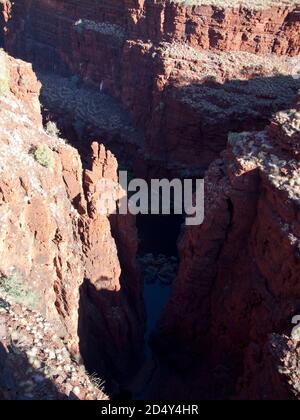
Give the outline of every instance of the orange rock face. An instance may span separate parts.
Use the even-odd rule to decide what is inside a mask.
[[[11,58],[0,52],[1,68],[5,68],[7,90],[0,98],[1,163],[0,168],[0,209],[1,219],[0,272],[3,277],[16,276],[36,290],[38,295],[38,308],[46,318],[56,326],[58,334],[66,339],[69,349],[77,356],[81,353],[84,359],[89,359],[92,345],[89,329],[91,313],[102,322],[101,332],[93,329],[93,336],[101,335],[98,350],[99,365],[104,364],[108,357],[112,357],[110,369],[123,374],[136,365],[137,359],[136,353],[142,344],[143,313],[139,294],[141,289],[139,273],[134,264],[130,265],[131,285],[128,289],[125,282],[127,266],[120,265],[118,250],[124,244],[113,238],[109,214],[99,214],[94,207],[99,179],[111,180],[118,186],[117,162],[114,156],[102,146],[94,143],[90,170],[83,170],[78,152],[60,139],[47,134],[42,125],[38,98],[40,86],[29,64]],[[131,244],[127,249],[129,262],[134,260],[137,246],[134,220],[118,223],[122,224],[122,235],[130,234],[130,239],[123,239]],[[55,163],[51,166],[35,157],[35,150],[42,145],[47,146],[48,154]],[[129,307],[131,287],[134,291],[135,307]],[[114,235],[119,232],[117,224]],[[121,281],[121,271],[124,277]]]

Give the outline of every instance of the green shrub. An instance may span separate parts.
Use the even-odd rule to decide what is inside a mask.
[[[1,78],[0,79],[0,96],[3,96],[7,94],[9,90],[9,87],[7,81]]]
[[[34,310],[37,306],[38,300],[36,293],[31,289],[29,285],[24,282],[15,275],[0,278],[0,288],[11,297],[13,301],[26,307]]]
[[[6,95],[9,91],[9,79],[7,70],[3,57],[0,56],[0,96]]]
[[[41,145],[37,146],[34,152],[34,156],[36,161],[41,165],[47,168],[53,169],[55,165],[55,160],[53,151],[46,145]]]

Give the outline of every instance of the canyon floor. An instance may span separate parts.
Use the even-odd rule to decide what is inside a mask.
[[[300,163],[300,4],[292,0],[243,0],[239,1],[203,0],[180,1],[168,0],[38,0],[0,1],[0,400],[9,400],[287,400],[299,399],[300,393]],[[123,192],[118,171],[127,171],[129,178],[179,180],[204,178],[205,218],[200,226],[185,226],[184,215],[122,215],[118,211]],[[98,201],[108,195],[113,198],[113,208],[107,204],[104,212],[99,212]]]

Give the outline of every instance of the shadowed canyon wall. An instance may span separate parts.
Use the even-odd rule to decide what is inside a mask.
[[[206,218],[204,224],[197,228],[186,228],[180,242],[181,264],[171,299],[160,326],[163,341],[160,345],[162,353],[175,353],[169,359],[176,363],[176,343],[185,348],[189,357],[202,362],[197,370],[207,377],[207,387],[217,396],[227,398],[234,395],[242,398],[266,399],[291,397],[291,387],[280,379],[278,364],[283,363],[273,355],[282,351],[282,338],[269,335],[274,334],[291,334],[293,316],[299,314],[300,304],[299,271],[299,206],[300,202],[299,175],[299,102],[293,109],[276,114],[270,126],[262,132],[231,134],[227,150],[212,164],[206,174]],[[287,372],[290,380],[293,376],[292,371]],[[290,347],[294,345],[290,338]]]

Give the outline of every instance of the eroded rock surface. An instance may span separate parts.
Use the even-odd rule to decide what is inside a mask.
[[[140,276],[136,267],[130,263],[131,286],[126,287],[126,266],[121,265],[118,255],[123,245],[113,238],[109,214],[101,214],[95,210],[95,201],[99,198],[98,181],[104,179],[112,185],[117,184],[117,162],[114,156],[102,146],[95,142],[88,169],[83,170],[78,152],[58,137],[52,137],[43,129],[38,98],[40,86],[29,64],[10,58],[1,50],[0,55],[1,65],[5,70],[5,91],[1,92],[0,123],[1,140],[0,149],[0,203],[1,224],[0,271],[3,277],[16,276],[29,284],[38,294],[38,309],[47,320],[53,324],[58,335],[65,338],[68,348],[75,357],[79,358],[80,354],[88,361],[93,348],[93,341],[89,332],[92,314],[98,320],[97,327],[93,329],[93,338],[98,339],[97,357],[98,365],[89,367],[103,373],[105,379],[107,372],[102,367],[109,358],[111,371],[123,377],[139,363],[137,354],[141,354],[143,323]],[[122,227],[121,235],[128,235],[127,242],[128,261],[134,261],[137,243],[134,220],[122,220],[118,222]],[[42,145],[46,148],[50,164],[39,162],[34,152]],[[129,306],[129,299],[134,299],[135,305]],[[118,234],[118,224],[113,235]],[[106,379],[114,377],[110,373]],[[113,315],[114,308],[118,316]],[[134,290],[134,296],[129,294]]]
[[[84,156],[84,171],[77,152],[59,140],[48,136],[42,128],[37,96],[39,88],[35,80],[27,79],[29,68],[20,62],[6,58],[13,83],[9,87],[10,94],[1,98],[1,170],[0,190],[3,246],[0,250],[1,270],[6,277],[17,271],[39,291],[45,317],[55,322],[61,335],[68,337],[70,350],[76,355],[81,352],[89,369],[93,366],[111,380],[111,388],[116,391],[119,383],[126,383],[127,368],[133,372],[141,357],[143,317],[140,279],[135,260],[137,243],[134,219],[99,214],[96,210],[97,180],[102,177],[116,183],[116,161],[107,146],[138,174],[147,177],[206,175],[206,219],[202,227],[186,229],[180,241],[181,266],[159,333],[154,340],[155,370],[151,394],[157,398],[293,398],[298,395],[297,369],[292,369],[298,362],[298,346],[289,339],[292,318],[300,310],[299,272],[299,201],[300,197],[299,140],[299,102],[290,105],[300,86],[299,32],[300,10],[294,1],[250,0],[235,2],[215,0],[197,0],[186,3],[166,0],[71,1],[23,0],[12,2],[5,0],[0,5],[0,43],[13,55],[32,62],[43,84],[42,99],[45,114],[54,116]],[[55,171],[51,174],[34,160],[30,150],[41,143],[48,145],[55,158]],[[95,142],[90,156],[90,141],[101,138],[107,149]],[[271,118],[271,125],[264,129]]]
[[[163,332],[170,336],[169,343],[176,347],[176,341],[204,362],[198,367],[204,376],[210,371],[213,384],[211,392],[220,397],[234,396],[259,399],[284,398],[291,394],[289,389],[278,388],[279,376],[276,363],[270,363],[269,334],[290,334],[293,317],[298,314],[300,305],[299,281],[299,232],[300,174],[298,155],[298,122],[299,104],[295,104],[295,108],[275,115],[270,127],[262,132],[231,134],[227,151],[211,165],[206,175],[206,218],[204,224],[197,228],[187,228],[180,243],[181,263],[178,276],[170,303],[167,308],[161,326]]]
[[[102,93],[114,96],[133,118],[135,125],[144,131],[144,135],[128,134],[127,124],[111,103],[107,105],[112,114],[110,120],[103,126],[104,113],[99,123],[89,122],[96,117],[95,103],[108,101],[105,97],[93,101],[91,93],[87,113],[84,106],[80,110],[81,118],[75,123],[73,114],[68,125],[74,126],[81,143],[86,141],[87,133],[101,131],[106,143],[123,156],[129,151],[137,156],[133,162],[136,172],[143,176],[174,174],[184,176],[187,171],[200,175],[226,146],[228,131],[242,131],[252,128],[263,129],[274,112],[288,107],[299,86],[300,81],[292,78],[291,74],[300,71],[299,52],[299,7],[292,2],[247,1],[234,3],[214,1],[193,1],[185,5],[181,2],[167,0],[98,2],[94,0],[84,1],[40,1],[38,5],[26,0],[13,3],[6,1],[3,6],[3,43],[10,53],[34,63],[39,72],[71,78],[63,81],[66,86],[75,79],[95,88],[98,96]],[[58,89],[54,78],[45,80],[44,104],[57,114],[62,114],[61,108],[72,108],[73,101],[67,94],[57,109],[57,95],[64,96],[64,90]],[[116,121],[122,122],[122,126],[116,134]]]

